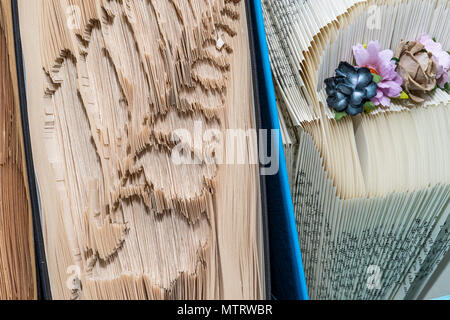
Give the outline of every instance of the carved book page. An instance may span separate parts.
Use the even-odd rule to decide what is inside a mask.
[[[19,4],[26,73],[32,145],[42,205],[43,223],[52,294],[55,299],[263,299],[264,284],[259,193],[258,166],[249,164],[225,165],[216,161],[216,154],[202,145],[208,133],[221,133],[228,129],[252,129],[255,125],[245,4],[241,1],[219,0],[21,0]],[[195,163],[176,162],[174,152],[191,157]],[[247,153],[248,145],[238,145],[237,152]]]
[[[36,290],[32,224],[24,154],[23,147],[22,132],[17,83],[14,47],[11,8],[10,1],[0,0],[0,7],[0,300],[20,300],[36,298]]]

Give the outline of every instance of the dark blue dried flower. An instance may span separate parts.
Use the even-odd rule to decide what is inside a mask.
[[[378,86],[373,80],[373,76],[368,68],[356,68],[348,63],[346,62],[340,62],[338,69],[336,71],[336,76],[325,80],[326,87],[326,91],[328,95],[327,102],[329,107],[340,113],[346,112],[348,114],[352,116],[362,113],[364,109],[364,104],[374,97],[376,96]]]

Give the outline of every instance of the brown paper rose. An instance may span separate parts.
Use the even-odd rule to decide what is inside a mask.
[[[398,59],[398,64],[397,71],[403,80],[403,87],[413,101],[419,104],[425,100],[418,95],[425,93],[430,92],[435,88],[436,84],[437,65],[432,58],[432,54],[426,51],[423,44],[413,41],[406,42],[402,41],[396,50],[394,57]]]

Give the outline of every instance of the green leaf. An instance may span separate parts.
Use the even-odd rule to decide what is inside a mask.
[[[435,91],[439,88],[437,84],[432,90],[433,93]]]
[[[436,38],[434,37],[431,39],[435,42],[437,42]]]
[[[450,92],[450,84],[448,81],[444,86],[444,90],[447,90],[445,91]]]
[[[399,97],[399,98],[404,100],[409,99],[409,98],[408,94],[404,91],[402,91]]]
[[[373,82],[375,82],[377,84],[382,81],[383,78],[379,75],[377,74],[373,74],[372,72],[373,78]]]
[[[376,108],[375,104],[371,101],[367,101],[363,106],[364,111],[365,113],[369,113],[376,109]]]
[[[395,57],[394,56],[391,60],[395,61],[397,65],[400,61],[398,58]]]
[[[335,120],[338,121],[339,121],[344,118],[348,115],[345,111],[341,112],[339,112],[335,111]]]

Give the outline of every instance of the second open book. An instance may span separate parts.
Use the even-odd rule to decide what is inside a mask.
[[[427,33],[446,50],[450,48],[449,26],[450,2],[446,0],[373,1],[353,0],[330,1],[326,0],[309,1],[263,0],[271,59],[278,97],[297,220],[300,242],[310,296],[314,299],[366,299],[419,298],[438,267],[448,254],[450,245],[450,168],[448,161],[450,154],[448,139],[450,132],[450,94],[444,89],[435,88],[419,105],[394,98],[388,108],[379,108],[372,112],[335,121],[332,109],[328,107],[325,79],[333,77],[340,62],[354,63],[353,46],[360,44],[360,48],[366,48],[371,41],[378,41],[380,48],[395,51],[401,41],[414,40]]]

